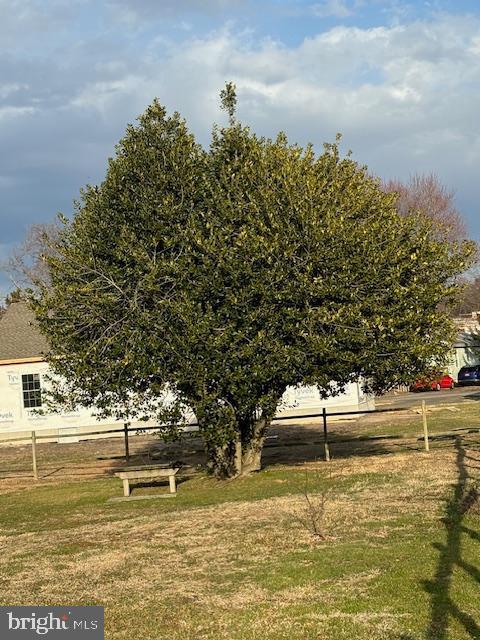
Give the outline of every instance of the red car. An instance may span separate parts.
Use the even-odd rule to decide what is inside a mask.
[[[455,385],[454,379],[449,375],[444,375],[443,377],[430,381],[422,380],[418,380],[410,386],[410,391],[416,392],[421,391],[427,391],[431,390],[435,391],[439,391],[442,389],[453,389]]]

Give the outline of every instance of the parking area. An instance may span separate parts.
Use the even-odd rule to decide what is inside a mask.
[[[476,399],[480,400],[480,384],[479,386],[455,387],[453,390],[449,389],[443,389],[439,391],[412,392],[400,393],[397,395],[390,394],[376,399],[376,404],[377,408],[390,408],[404,407],[408,408],[420,404],[423,399],[429,404],[441,404],[458,403],[464,400],[472,401]]]

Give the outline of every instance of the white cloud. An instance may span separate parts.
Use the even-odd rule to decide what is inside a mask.
[[[23,84],[15,83],[6,84],[0,85],[0,100],[4,100],[14,94],[22,90],[27,90],[29,85]]]
[[[240,9],[251,3],[250,0],[137,0],[109,0],[107,3],[111,10],[111,14],[114,19],[133,25],[142,21],[160,17],[169,19],[187,14],[214,14],[220,11],[226,11],[232,9]]]
[[[4,121],[8,121],[25,115],[29,115],[33,114],[36,110],[32,107],[26,106],[13,107],[15,106],[6,106],[4,107],[0,107],[0,122]]]
[[[137,93],[141,82],[140,78],[128,75],[119,79],[110,81],[103,81],[90,83],[83,87],[78,94],[71,100],[70,105],[82,110],[94,109],[107,117],[115,107],[115,103],[128,95]]]
[[[290,48],[268,40],[259,45],[247,36],[239,37],[230,31],[224,31],[203,39],[194,39],[171,48],[160,69],[145,68],[143,77],[138,77],[136,83],[145,99],[154,92],[172,108],[178,108],[196,124],[210,122],[217,114],[217,94],[225,80],[232,79],[238,84],[240,115],[263,132],[283,128],[301,140],[311,139],[318,142],[338,129],[345,132],[348,145],[358,141],[354,149],[360,158],[365,151],[369,156],[396,141],[399,153],[414,151],[428,157],[430,147],[438,148],[438,131],[451,131],[458,140],[475,135],[472,118],[480,106],[480,94],[471,87],[480,88],[480,72],[479,57],[473,45],[480,34],[480,22],[448,18],[434,22],[368,29],[337,27]],[[384,158],[389,171],[395,170],[393,158]],[[469,101],[458,100],[459,96],[468,94]],[[439,161],[434,153],[432,165]],[[424,147],[416,150],[421,140]]]
[[[353,15],[353,11],[344,0],[324,0],[321,2],[311,5],[312,14],[318,17],[331,17],[344,18]]]
[[[292,141],[313,142],[320,150],[322,141],[333,139],[337,131],[343,132],[345,146],[354,150],[354,157],[384,177],[406,177],[414,171],[434,171],[459,194],[459,200],[480,235],[478,223],[480,140],[477,122],[480,109],[480,19],[440,15],[430,20],[372,28],[339,26],[289,46],[272,39],[260,39],[253,31],[239,31],[234,24],[200,38],[183,31],[182,42],[170,41],[161,30],[134,42],[134,48],[122,47],[108,35],[69,44],[52,58],[19,59],[3,56],[0,114],[2,153],[0,160],[0,220],[5,244],[24,233],[19,224],[52,217],[59,208],[67,212],[83,183],[101,181],[115,142],[122,136],[126,126],[157,96],[170,111],[179,110],[201,142],[208,145],[212,121],[223,119],[217,96],[225,81],[232,80],[238,85],[240,119],[262,135],[273,135],[284,129]]]
[[[340,26],[290,47],[269,39],[259,42],[249,33],[239,34],[229,28],[202,38],[191,38],[162,51],[161,65],[154,52],[150,51],[137,74],[128,73],[111,86],[89,84],[82,95],[84,106],[104,113],[122,109],[122,104],[140,110],[156,95],[171,110],[178,108],[204,143],[208,142],[211,122],[222,117],[218,107],[218,93],[226,80],[236,81],[239,95],[239,116],[260,133],[271,135],[282,129],[301,143],[312,141],[319,146],[326,139],[332,140],[337,130],[343,132],[345,144],[360,162],[367,162],[375,172],[385,176],[404,176],[416,171],[435,171],[451,187],[470,190],[478,181],[473,168],[480,160],[480,138],[477,125],[477,115],[480,109],[480,20],[442,16],[430,21],[365,29]],[[477,211],[467,211],[473,219]]]
[[[52,34],[57,35],[59,31],[71,22],[76,10],[86,0],[36,0],[0,0],[0,47],[10,52],[21,50],[33,44],[38,45],[41,40],[46,42],[52,38]]]

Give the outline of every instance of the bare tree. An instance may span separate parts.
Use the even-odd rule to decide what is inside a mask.
[[[476,311],[480,311],[480,277],[478,274],[476,277],[470,280],[465,280],[464,284],[465,288],[462,294],[458,304],[453,310],[453,315],[465,315]]]
[[[456,207],[454,201],[455,193],[440,182],[439,177],[433,174],[413,174],[408,181],[404,183],[398,180],[392,180],[383,183],[383,187],[386,192],[394,192],[398,194],[397,209],[402,216],[414,212],[420,212],[435,221],[440,234],[452,242],[461,241],[467,237],[467,230],[463,217]]]
[[[45,260],[45,256],[53,256],[56,252],[56,241],[61,227],[59,222],[41,223],[30,226],[23,241],[14,249],[3,269],[9,276],[16,291],[21,291],[27,289],[36,289],[41,285],[48,285],[50,278],[48,265]]]
[[[24,298],[22,290],[18,288],[11,291],[5,296],[4,303],[0,305],[0,318],[4,314],[8,307],[12,304],[23,300]]]
[[[323,478],[317,473],[314,478],[317,489],[314,493],[310,491],[308,470],[305,470],[304,483],[301,493],[303,498],[303,504],[301,510],[292,512],[295,519],[316,541],[326,540],[326,536],[324,523],[326,508],[326,504],[331,487],[322,485]],[[330,481],[332,476],[330,468]],[[322,489],[318,489],[319,484]]]

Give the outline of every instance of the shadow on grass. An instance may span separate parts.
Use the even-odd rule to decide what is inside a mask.
[[[182,467],[182,472],[194,473],[205,466],[205,457],[202,438],[195,432],[181,441],[166,443],[156,438],[154,434],[130,436],[130,460],[126,461],[123,438],[84,441],[70,444],[47,443],[38,445],[40,479],[45,481],[66,478],[89,478],[110,475],[128,466],[167,464]],[[263,467],[270,468],[280,465],[294,466],[312,462],[322,462],[325,457],[323,434],[323,425],[315,422],[307,423],[273,423],[264,447],[262,459]],[[331,459],[343,459],[353,456],[377,456],[409,451],[423,450],[423,443],[418,439],[419,433],[407,438],[388,433],[389,425],[385,425],[385,432],[381,435],[364,434],[363,426],[355,420],[329,423],[329,444]],[[28,446],[1,451],[0,459],[7,453],[5,470],[0,463],[0,478],[26,480],[31,476],[31,454]],[[451,435],[444,446],[451,447],[455,436]]]
[[[462,559],[462,536],[466,535],[475,540],[480,541],[479,533],[462,524],[465,516],[478,501],[479,496],[477,484],[471,482],[476,479],[469,473],[469,469],[480,470],[479,460],[467,455],[460,437],[455,440],[456,460],[458,475],[453,494],[447,504],[445,516],[443,520],[447,532],[445,544],[433,544],[439,552],[436,574],[433,579],[425,583],[425,589],[430,594],[431,604],[430,624],[427,633],[428,640],[448,640],[449,622],[451,618],[455,620],[462,625],[469,637],[480,639],[480,627],[477,621],[469,614],[462,610],[461,603],[454,602],[452,594],[452,586],[453,572],[457,567],[463,570],[476,582],[480,582],[480,569]],[[477,466],[469,465],[467,460],[477,462]]]
[[[169,489],[169,484],[168,479],[159,478],[161,479],[157,479],[138,481],[132,481],[130,488],[132,494],[138,489],[151,489],[158,488]],[[177,491],[179,486],[185,482],[189,478],[181,477],[176,477],[176,483]]]
[[[374,435],[362,433],[357,422],[353,420],[348,422],[344,421],[333,422],[329,425],[328,436],[328,446],[331,459],[344,459],[353,456],[376,456],[387,455],[401,451],[416,451],[423,450],[423,442],[419,441],[416,436],[406,438],[393,434]],[[276,464],[300,464],[325,460],[325,446],[322,425],[318,424],[272,425],[270,433],[278,438],[266,444],[262,459],[266,467]]]
[[[273,425],[270,430],[262,454],[262,466],[267,469],[277,465],[301,465],[305,463],[322,461],[325,456],[323,433],[323,426],[315,423],[301,424],[302,423]],[[422,448],[415,442],[402,440],[395,436],[386,435],[381,437],[366,438],[354,433],[349,433],[345,424],[339,432],[335,426],[331,427],[329,446],[332,459],[352,456],[366,456],[390,454],[400,449],[405,450]],[[167,444],[161,442],[150,444],[148,449],[137,451],[135,456],[131,457],[129,464],[148,464],[176,462],[180,464],[196,467],[204,466],[206,461],[201,437],[197,435],[184,440]],[[118,460],[114,465],[119,468],[127,463]],[[352,421],[351,428],[356,428]]]

